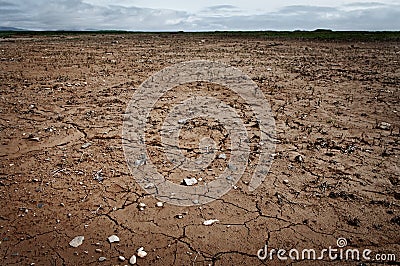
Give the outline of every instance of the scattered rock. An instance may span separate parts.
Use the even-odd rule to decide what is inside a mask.
[[[91,146],[92,144],[89,142],[86,143],[81,146],[82,149],[85,149]]]
[[[103,251],[100,249],[95,249],[95,252],[100,253]]]
[[[76,237],[72,240],[69,242],[69,245],[75,248],[79,246],[83,243],[84,237],[85,236],[78,236]]]
[[[217,222],[219,222],[219,220],[215,219],[209,219],[211,220],[207,220],[203,222],[203,226],[204,225],[208,226],[213,224]]]
[[[226,159],[227,157],[225,153],[220,153],[222,154],[219,154],[218,158],[221,159]]]
[[[288,184],[289,182],[289,180],[288,179],[284,179],[283,182],[283,184]]]
[[[140,159],[135,161],[135,166],[141,166],[145,164],[146,163],[146,159]]]
[[[146,204],[142,202],[138,204],[138,207],[140,211],[142,211],[146,208]]]
[[[98,261],[101,262],[105,261],[106,259],[106,257],[99,257]]]
[[[125,257],[121,256],[120,256],[117,258],[121,261],[125,261]]]
[[[157,202],[156,205],[158,207],[163,207],[164,203],[162,202]]]
[[[38,137],[36,137],[32,134],[30,134],[27,139],[31,141],[34,141],[39,142],[40,140],[40,138]]]
[[[360,225],[360,220],[357,218],[353,218],[355,219],[349,219],[348,218],[347,223],[352,226],[359,227]]]
[[[185,124],[187,120],[185,119],[180,119],[179,121],[178,119],[178,124]]]
[[[400,226],[400,216],[395,216],[397,217],[394,217],[390,220],[391,222],[396,224]]]
[[[187,186],[192,186],[198,183],[199,182],[195,179],[197,178],[186,178],[184,179],[183,180],[183,184]]]
[[[147,256],[147,252],[145,250],[144,252],[144,247],[140,247],[137,251],[137,255],[138,257],[143,258]]]
[[[111,243],[115,242],[119,242],[120,241],[119,237],[115,235],[110,235],[112,236],[108,237],[108,241]]]
[[[94,174],[94,179],[98,181],[99,182],[103,181],[104,179],[104,177],[102,175],[102,169],[101,169]]]
[[[386,122],[381,122],[378,124],[378,128],[382,129],[383,130],[389,130],[391,128],[391,124]]]
[[[304,159],[302,155],[299,155],[295,156],[295,161],[299,163],[303,163],[304,161]]]
[[[136,264],[137,260],[137,259],[136,255],[134,255],[130,258],[129,263],[132,265]]]
[[[156,186],[152,183],[147,183],[149,184],[146,184],[144,188],[147,189],[151,189],[155,187]]]
[[[348,199],[353,200],[357,199],[357,196],[356,195],[352,193],[348,193],[344,191],[336,192],[331,191],[329,194],[329,197],[332,198],[342,198],[346,200]]]

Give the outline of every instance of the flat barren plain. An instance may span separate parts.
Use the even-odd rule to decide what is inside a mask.
[[[400,42],[395,40],[351,40],[292,38],[278,38],[236,34],[59,34],[45,35],[13,35],[0,40],[0,265],[128,265],[134,254],[138,265],[379,265],[400,263]],[[240,69],[258,85],[271,107],[276,126],[274,159],[263,184],[253,191],[247,190],[252,166],[258,163],[259,128],[251,115],[251,107],[242,99],[224,87],[201,82],[179,86],[163,96],[152,111],[151,127],[147,131],[150,159],[167,178],[179,184],[189,174],[170,167],[162,150],[158,127],[174,104],[197,95],[217,97],[236,110],[248,132],[251,151],[248,166],[242,178],[228,193],[209,204],[185,207],[162,203],[139,186],[127,165],[122,144],[122,133],[125,110],[136,89],[150,76],[167,67],[178,63],[198,59],[222,62]],[[198,157],[197,143],[204,135],[213,138],[224,152],[206,169],[193,177],[201,184],[216,178],[229,160],[229,134],[214,121],[198,119],[183,124],[180,142],[187,157]],[[327,253],[319,260],[301,256],[303,250],[314,249],[318,258],[329,247],[344,251],[359,249],[360,259],[330,258]],[[300,251],[299,258],[288,258],[291,248]],[[259,249],[267,250],[268,255],[264,260],[257,257]],[[365,249],[371,250],[367,260],[361,256]],[[115,234],[120,240],[114,243],[107,238]],[[203,223],[208,220],[218,220],[208,226]],[[277,252],[280,248],[287,252],[279,257]],[[141,247],[148,255],[138,252]]]

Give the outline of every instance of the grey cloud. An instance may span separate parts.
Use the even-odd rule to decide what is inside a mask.
[[[350,3],[345,5],[345,6],[352,7],[370,7],[385,6],[385,4],[378,2],[353,2],[355,3]]]
[[[112,6],[97,6],[85,3],[80,0],[65,0],[59,1],[55,0],[45,1],[41,0],[25,3],[21,0],[17,0],[19,10],[11,13],[2,6],[0,8],[0,26],[10,26],[38,30],[57,30],[61,29],[66,30],[105,29],[138,30],[175,30],[171,27],[176,24],[189,17],[188,13],[180,11],[132,7]],[[11,4],[9,1],[4,3]]]
[[[303,5],[293,5],[291,6],[287,6],[281,9],[276,13],[281,14],[291,14],[308,13],[312,13],[331,12],[336,12],[337,10],[336,8],[330,7],[311,6]]]
[[[234,10],[238,9],[238,7],[231,5],[214,5],[216,6],[212,6],[208,7],[205,9],[203,10]]]
[[[261,15],[247,16],[213,17],[205,17],[196,24],[202,31],[213,27],[220,30],[294,30],[298,29],[305,30],[311,30],[319,28],[327,28],[337,30],[400,30],[400,5],[370,5],[369,9],[364,6],[357,8],[356,2],[351,10],[347,10],[340,7],[327,7],[298,5],[285,7],[276,12],[265,13]]]

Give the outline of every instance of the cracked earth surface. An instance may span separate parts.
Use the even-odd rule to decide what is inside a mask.
[[[400,104],[400,44],[396,42],[359,42],[292,40],[210,35],[151,34],[109,35],[26,36],[2,39],[0,43],[0,132],[1,140],[0,203],[0,261],[2,265],[88,265],[92,264],[124,265],[129,263],[119,261],[117,256],[131,257],[140,246],[149,253],[145,258],[138,258],[138,265],[356,265],[355,261],[298,261],[258,260],[257,251],[267,243],[269,248],[298,249],[313,248],[317,250],[334,246],[339,237],[347,238],[349,248],[370,249],[375,253],[395,253],[400,260],[400,171],[399,164]],[[277,137],[275,159],[263,184],[251,193],[246,187],[256,160],[259,134],[250,109],[243,100],[227,89],[213,84],[202,83],[179,86],[165,95],[157,104],[152,113],[151,126],[147,132],[152,163],[170,180],[178,183],[189,174],[176,169],[167,162],[160,146],[159,125],[173,105],[193,95],[215,96],[237,110],[249,133],[251,156],[244,176],[230,192],[207,205],[188,207],[168,205],[156,207],[157,199],[148,194],[136,183],[127,166],[122,148],[122,128],[124,111],[136,88],[151,75],[172,64],[195,59],[215,60],[237,67],[254,80],[269,100],[275,118]],[[195,158],[199,153],[197,144],[201,136],[211,136],[229,156],[229,135],[213,120],[191,120],[183,127],[180,143],[186,156]],[[226,165],[225,160],[217,159],[203,172],[203,183],[212,180]],[[78,248],[69,247],[70,240],[80,235],[86,238]],[[114,234],[120,237],[120,242],[110,244],[106,238]],[[219,219],[212,226],[204,226],[203,222],[209,219]],[[140,211],[139,203],[145,203],[147,207]],[[103,262],[97,261],[100,256],[108,258]]]

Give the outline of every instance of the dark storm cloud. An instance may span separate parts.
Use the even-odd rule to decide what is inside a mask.
[[[220,5],[208,7],[195,14],[183,11],[120,6],[116,5],[103,6],[85,3],[81,0],[42,0],[30,1],[16,0],[12,1],[0,0],[0,26],[7,27],[14,27],[38,30],[74,30],[97,29],[111,29],[153,31],[182,30],[190,31],[219,30],[286,30],[326,28],[337,30],[400,30],[400,5],[394,4],[386,4],[375,2],[357,2],[341,6],[331,7],[297,5],[285,7],[277,11],[254,15],[248,15],[237,7],[230,5]]]

